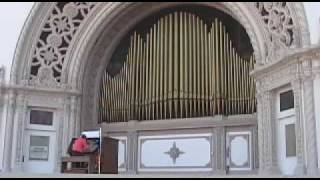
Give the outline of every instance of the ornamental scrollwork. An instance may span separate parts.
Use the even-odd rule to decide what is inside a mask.
[[[83,21],[88,15],[96,4],[91,2],[60,2],[55,4],[44,25],[35,46],[33,51],[29,77],[30,85],[36,85],[55,86],[61,83],[64,64],[67,52],[75,34]]]

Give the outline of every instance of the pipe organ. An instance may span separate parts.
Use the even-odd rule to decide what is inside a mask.
[[[192,13],[182,12],[175,12],[162,17],[144,34],[133,32],[130,37],[130,44],[124,58],[121,70],[113,76],[106,70],[101,82],[99,102],[99,118],[102,123],[125,122],[129,120],[150,120],[180,118],[187,118],[219,115],[250,114],[256,112],[255,86],[254,81],[249,74],[255,63],[254,56],[245,59],[239,56],[234,47],[232,40],[228,34],[224,25],[216,18],[209,24],[204,22],[201,18]]]

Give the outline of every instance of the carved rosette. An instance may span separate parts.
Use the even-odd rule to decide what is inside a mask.
[[[29,85],[36,86],[42,86],[51,88],[54,87],[61,87],[63,73],[65,61],[66,56],[70,45],[75,35],[81,24],[91,11],[95,5],[95,3],[87,2],[60,2],[55,4],[44,25],[38,39],[32,52],[32,59],[30,69]]]

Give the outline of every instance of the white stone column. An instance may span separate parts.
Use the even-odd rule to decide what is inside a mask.
[[[4,140],[5,138],[4,147],[4,152],[3,167],[3,171],[6,172],[10,172],[11,170],[11,161],[12,153],[13,127],[13,118],[15,111],[15,100],[16,96],[14,92],[11,89],[8,93],[8,98],[7,113],[5,116],[6,125],[5,128],[5,135]]]
[[[303,85],[304,113],[305,128],[306,130],[305,134],[306,146],[306,152],[307,170],[307,174],[310,175],[315,175],[318,173],[317,160],[317,152],[316,131],[316,124],[314,106],[314,99],[313,84],[313,80],[312,76],[307,76],[303,78]]]
[[[304,173],[305,166],[304,155],[304,140],[303,135],[304,137],[304,131],[302,107],[303,102],[302,101],[302,83],[300,79],[296,79],[291,82],[292,87],[294,95],[294,101],[295,115],[296,123],[295,121],[296,141],[296,148],[297,164],[296,169],[295,171],[296,175],[303,175]]]

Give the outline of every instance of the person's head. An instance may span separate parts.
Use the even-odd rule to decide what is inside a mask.
[[[82,133],[81,138],[86,139],[86,135],[83,134]]]

